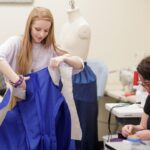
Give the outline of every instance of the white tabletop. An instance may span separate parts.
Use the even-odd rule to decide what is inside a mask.
[[[146,145],[139,143],[135,143],[125,140],[124,140],[120,142],[107,142],[106,141],[105,146],[110,148],[110,150],[112,149],[112,150],[116,149],[114,150],[149,150],[150,148],[150,141],[144,141],[144,142]]]
[[[142,109],[141,105],[137,104],[133,104],[121,103],[106,103],[105,106],[106,110],[110,111],[112,108],[112,114],[113,114],[119,118],[130,118],[141,117],[141,116],[143,112],[143,107]]]

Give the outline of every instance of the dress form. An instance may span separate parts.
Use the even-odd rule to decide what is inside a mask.
[[[88,66],[86,62],[84,68],[80,73],[73,75],[72,81],[73,79],[73,93],[77,111],[82,131],[82,139],[77,141],[76,139],[75,144],[75,149],[78,150],[86,150],[88,147],[88,150],[98,150],[97,121],[98,110],[97,103],[97,98],[96,81],[96,77],[95,75],[89,66]],[[75,5],[74,0],[70,0],[70,5],[71,7],[67,10],[68,20],[63,26],[59,37],[59,43],[61,48],[67,51],[72,55],[75,55],[81,57],[85,62],[86,60],[88,55],[90,43],[91,31],[90,27],[86,20],[84,19],[80,13],[80,12],[79,8],[75,7]],[[89,93],[89,89],[91,89],[90,91]],[[73,149],[68,149],[71,150]]]
[[[64,25],[60,34],[59,43],[61,47],[67,51],[72,55],[76,55],[81,57],[84,61],[86,61],[89,49],[90,42],[91,32],[89,25],[85,19],[80,15],[80,11],[79,8],[72,8],[74,9],[69,9],[67,10],[68,18],[68,22],[64,24]]]

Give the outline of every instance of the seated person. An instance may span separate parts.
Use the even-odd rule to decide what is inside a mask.
[[[123,126],[122,130],[122,134],[124,137],[128,137],[130,135],[134,135],[138,137],[143,140],[150,140],[150,95],[148,95],[144,108],[144,111],[142,115],[140,124],[138,125],[134,125],[130,124]],[[149,56],[145,58],[138,64],[137,68],[138,74],[139,72],[139,77],[141,84],[145,90],[149,93],[150,93],[150,56]]]

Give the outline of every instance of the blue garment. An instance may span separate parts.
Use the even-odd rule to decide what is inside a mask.
[[[82,140],[80,141],[76,141],[76,150],[98,150],[98,142],[97,123],[98,112],[97,97],[97,92],[96,77],[95,75],[89,66],[85,63],[85,67],[83,71],[73,76],[73,94],[75,101],[76,106],[82,131]]]
[[[7,114],[0,128],[0,149],[3,150],[67,150],[69,146],[71,135],[71,124],[70,113],[67,105],[64,98],[61,93],[60,88],[54,85],[50,76],[47,67],[37,72],[29,74],[30,79],[26,81],[27,88],[26,89],[26,99],[19,102],[17,102],[16,106],[9,112]]]
[[[94,73],[89,66],[85,63],[85,66],[83,70],[79,73],[74,75],[73,78],[73,94],[75,101],[76,99],[78,100],[88,102],[95,102],[93,101],[97,100],[97,92],[96,77]]]

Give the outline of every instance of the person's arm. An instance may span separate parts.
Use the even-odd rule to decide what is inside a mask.
[[[148,116],[147,114],[143,112],[141,119],[141,121],[139,125],[131,125],[131,124],[123,126],[122,130],[122,134],[125,138],[126,137],[129,135],[133,134],[137,134],[139,132],[140,133],[142,131],[146,130],[147,126],[147,122]]]
[[[1,71],[3,75],[4,74],[5,77],[13,83],[17,83],[17,82],[20,78],[20,76],[15,72],[15,68],[12,67],[16,64],[15,63],[18,51],[20,50],[20,45],[21,37],[19,36],[13,36],[11,37],[2,44],[0,46],[0,73]],[[22,87],[25,88],[25,85]]]
[[[20,49],[20,40],[21,40],[19,36],[13,36],[11,37],[4,42],[4,43],[0,45],[0,73],[1,71],[4,75],[5,76],[11,81],[15,83],[19,78],[19,77],[13,70],[10,65],[11,63],[12,65],[15,60],[17,55],[18,49]]]
[[[134,134],[142,140],[150,140],[150,130],[146,129],[144,130],[138,131]]]
[[[0,72],[2,72],[11,82],[16,83],[19,79],[19,77],[13,70],[5,59],[0,59]]]
[[[68,57],[64,57],[64,62],[71,66],[75,69],[82,69],[84,65],[83,66],[83,62],[81,58],[77,56],[66,56]]]
[[[53,58],[51,58],[50,62],[50,66],[53,68],[58,67],[60,63],[64,62],[69,65],[73,67],[75,69],[82,69],[84,68],[84,64],[82,59],[80,57],[76,56],[72,56],[65,51],[58,49],[56,52],[58,56]]]
[[[134,132],[140,131],[146,129],[147,129],[147,125],[148,115],[147,114],[143,112],[141,118],[140,124],[139,125],[135,125],[133,126],[134,130]]]
[[[4,76],[5,76],[9,79],[11,83],[15,84],[16,83],[20,80],[20,76],[16,73],[15,73],[11,67],[5,59],[0,58],[0,72],[4,74]],[[22,80],[18,86],[24,89],[25,90],[26,89],[26,85],[25,80],[28,80],[30,78],[28,77],[24,77],[22,76],[23,79]]]
[[[135,131],[136,129],[135,135],[139,137],[141,138],[139,139],[146,140],[150,140],[150,130],[147,129],[147,124],[148,118],[149,116],[145,113],[143,113],[142,116],[141,120],[140,125],[135,126]]]
[[[141,120],[140,125],[136,125],[135,127],[135,131],[136,129],[137,131],[140,130],[147,129],[147,124],[148,118],[149,116],[144,112],[143,111],[141,118]]]
[[[134,134],[139,131],[146,129],[147,123],[148,115],[143,112],[141,119],[141,121],[139,125],[134,125],[130,124],[123,126],[122,130],[122,134],[125,138],[126,137],[129,135]]]

